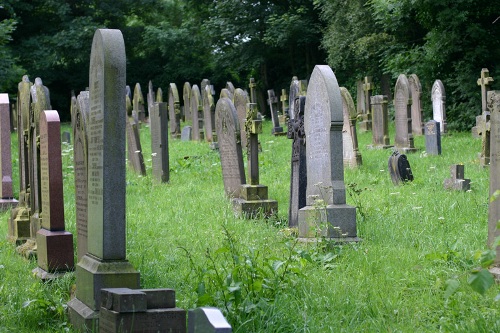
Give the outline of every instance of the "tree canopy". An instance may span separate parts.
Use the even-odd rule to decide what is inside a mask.
[[[374,77],[376,84],[392,78],[392,84],[400,73],[417,74],[422,82],[425,96],[435,79],[441,79],[446,87],[448,122],[452,128],[465,129],[473,125],[473,117],[480,111],[479,90],[476,84],[481,68],[489,68],[491,76],[499,75],[496,62],[500,55],[498,7],[494,2],[486,0],[275,0],[121,0],[34,0],[30,1],[4,0],[0,10],[0,69],[3,91],[15,94],[17,83],[25,73],[33,80],[39,76],[50,89],[53,108],[59,110],[62,118],[68,120],[71,89],[77,92],[88,86],[88,69],[92,37],[97,28],[121,29],[125,40],[127,56],[127,83],[133,86],[137,81],[144,85],[150,80],[156,85],[165,89],[171,81],[180,86],[186,81],[197,83],[207,77],[219,89],[228,81],[245,88],[250,77],[255,78],[261,90],[288,88],[293,75],[307,79],[315,64],[328,63],[333,69],[341,85],[348,87],[353,93],[356,81],[367,75]]]

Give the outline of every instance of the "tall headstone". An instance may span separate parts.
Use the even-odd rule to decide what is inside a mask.
[[[393,147],[390,143],[389,133],[388,116],[388,100],[386,95],[376,95],[371,97],[372,121],[372,144],[367,147],[373,149],[385,149]]]
[[[241,89],[242,88],[237,88],[234,93],[233,100],[234,106],[236,110],[238,118],[240,131],[242,149],[248,150],[247,135],[246,129],[247,113],[246,115],[247,109],[247,104],[250,103],[249,98],[247,92]]]
[[[297,77],[295,75],[292,79],[290,86],[289,93],[289,108],[288,117],[289,119],[293,119],[295,115],[295,109],[294,111],[295,104],[295,100],[299,97],[300,83]]]
[[[459,164],[451,165],[450,170],[451,177],[444,180],[443,185],[445,189],[450,190],[462,191],[466,191],[470,190],[470,179],[464,179],[464,165]]]
[[[155,101],[159,103],[162,103],[163,101],[163,92],[161,88],[162,87],[158,87],[156,94]],[[179,111],[180,109],[180,103],[179,105]],[[179,113],[180,115],[180,112]]]
[[[125,47],[121,31],[112,29],[98,29],[94,35],[90,60],[89,82],[90,110],[87,126],[88,145],[88,253],[81,258],[76,267],[76,296],[68,304],[70,321],[77,330],[91,330],[98,327],[98,314],[101,302],[101,289],[124,287],[134,289],[139,289],[139,274],[126,259],[125,187],[126,183],[125,160],[125,136],[126,114],[124,101],[126,65]]]
[[[192,88],[190,100],[191,105],[192,125],[192,133],[194,141],[203,141],[204,137],[203,124],[203,116],[202,111],[203,113],[201,95],[198,85],[194,84]]]
[[[357,101],[356,108],[358,116],[362,116],[365,112],[366,108],[365,107],[365,93],[363,89],[363,85],[364,81],[359,79],[356,83],[357,89]]]
[[[218,100],[216,107],[215,119],[217,135],[219,142],[219,149],[224,187],[226,195],[230,198],[235,198],[240,197],[241,185],[246,183],[240,135],[240,127],[236,110],[232,101],[228,97],[223,97]]]
[[[87,171],[88,167],[88,141],[87,126],[90,109],[89,100],[89,91],[83,91],[78,95],[75,107],[75,112],[72,116],[73,124],[73,130],[74,146],[73,150],[74,158],[75,197],[76,218],[77,240],[77,257],[78,261],[88,252],[87,241],[88,234],[87,205],[87,179],[88,175]]]
[[[145,116],[149,117],[152,111],[154,102],[155,102],[155,95],[152,81],[150,80],[148,84],[147,103],[147,115]]]
[[[491,123],[491,151],[490,174],[490,184],[489,195],[492,199],[496,191],[500,190],[500,106],[500,91],[489,91],[487,95],[487,107],[491,115],[490,121]],[[500,236],[500,230],[497,226],[500,219],[500,201],[498,198],[494,200],[489,200],[488,229],[488,242],[489,246],[493,246],[495,239]],[[496,255],[494,267],[489,270],[498,278],[500,278],[500,246],[496,246]]]
[[[191,107],[191,103],[190,101],[192,88],[190,83],[189,82],[185,82],[183,86],[183,113],[182,117],[183,121],[190,120],[191,120],[191,113],[190,109]]]
[[[421,99],[422,89],[420,81],[416,74],[411,74],[408,79],[410,87],[412,99],[411,111],[412,125],[412,131],[413,135],[423,135],[423,116],[422,112]]]
[[[309,81],[305,106],[304,125],[306,139],[307,161],[307,206],[299,210],[299,237],[304,238],[317,237],[325,237],[343,241],[357,241],[356,214],[356,208],[346,204],[346,198],[342,150],[342,129],[343,125],[342,100],[336,77],[330,67],[326,65],[316,65]]]
[[[204,307],[202,308],[198,308],[193,310],[189,310],[188,321],[188,333],[232,333],[232,328],[223,315],[219,309],[215,308]]]
[[[43,280],[55,278],[64,272],[69,271],[74,269],[73,235],[69,232],[65,231],[65,223],[62,166],[60,131],[60,121],[57,111],[51,110],[41,111],[39,124],[40,134],[40,159],[41,181],[41,195],[42,199],[41,210],[41,228],[37,231],[36,238],[38,267],[33,270],[36,275]]]
[[[353,168],[362,165],[362,157],[360,151],[359,153],[356,129],[356,118],[357,118],[355,106],[349,91],[345,87],[340,87],[343,107],[343,127],[342,131],[343,135],[343,157],[344,167],[349,167]]]
[[[414,141],[412,131],[411,109],[412,99],[411,92],[409,88],[409,83],[406,75],[400,74],[397,80],[394,91],[395,125],[396,129],[395,140],[395,148],[402,153],[410,153],[418,151],[414,146]]]
[[[9,239],[17,244],[24,242],[30,238],[30,219],[29,215],[30,209],[30,185],[29,146],[29,111],[31,103],[31,96],[30,92],[32,84],[26,74],[18,85],[17,103],[18,115],[18,152],[19,174],[19,205],[15,208],[11,210],[11,215],[9,219],[8,231]]]
[[[425,137],[426,151],[428,155],[441,155],[441,141],[440,128],[440,124],[434,120],[429,120],[425,125]]]
[[[170,134],[172,138],[179,138],[181,134],[180,124],[181,116],[181,112],[179,96],[176,84],[174,83],[170,83],[169,87],[168,104],[168,108],[170,124]],[[165,121],[167,119],[162,119]]]
[[[204,89],[202,105],[203,110],[204,128],[205,137],[206,141],[212,143],[214,142],[215,120],[215,106],[212,93],[211,92],[210,85],[206,85]]]
[[[440,123],[440,129],[442,134],[446,133],[447,124],[446,123],[446,117],[445,106],[446,96],[444,86],[440,80],[436,80],[432,86],[431,95],[433,114],[433,119]]]
[[[169,182],[169,162],[168,139],[168,128],[167,115],[168,117],[167,103],[154,103],[152,111],[150,114],[151,142],[152,152],[152,171],[153,179],[158,182]]]
[[[293,102],[294,117],[289,119],[287,135],[288,138],[293,140],[292,144],[291,165],[290,190],[290,195],[288,221],[290,227],[298,227],[298,218],[299,210],[306,206],[307,169],[306,160],[306,151],[304,125],[304,116],[306,96],[297,96]]]
[[[360,129],[362,132],[371,131],[372,129],[372,116],[370,107],[370,103],[373,89],[373,83],[371,77],[365,77],[362,86],[364,101],[364,112],[362,115],[362,120],[360,123]]]
[[[0,211],[4,211],[12,207],[17,206],[18,202],[13,196],[12,171],[11,142],[10,119],[10,106],[8,94],[0,94]]]
[[[137,114],[140,123],[141,123],[145,122],[146,118],[146,114],[144,104],[144,97],[142,92],[140,83],[136,83],[134,90],[133,99],[133,109]]]
[[[269,105],[273,123],[272,134],[276,136],[277,135],[283,135],[286,133],[284,132],[283,131],[283,127],[280,126],[278,114],[278,99],[275,95],[275,93],[273,89],[271,89],[267,91],[268,95],[268,99],[267,101]]]

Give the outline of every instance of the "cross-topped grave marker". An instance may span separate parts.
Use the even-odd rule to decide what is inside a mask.
[[[477,84],[481,86],[481,98],[482,104],[481,111],[480,115],[476,116],[476,126],[473,127],[472,130],[473,137],[478,138],[486,131],[486,123],[489,122],[489,119],[485,119],[489,117],[489,112],[487,106],[486,100],[487,96],[487,92],[489,91],[489,85],[495,80],[489,76],[489,71],[486,67],[481,70],[481,77],[477,80]]]
[[[364,101],[365,109],[364,107],[364,112],[362,115],[363,119],[360,123],[360,131],[371,131],[372,127],[372,117],[371,112],[370,103],[373,87],[372,77],[367,76],[364,79],[362,86]]]

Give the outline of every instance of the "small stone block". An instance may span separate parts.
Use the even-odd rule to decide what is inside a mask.
[[[186,311],[180,308],[148,310],[144,312],[120,313],[101,307],[99,317],[99,333],[114,333],[118,332],[122,333],[139,332],[172,333],[185,333],[187,328],[186,325]]]
[[[245,184],[241,186],[241,188],[240,197],[248,201],[253,200],[264,200],[268,199],[268,187],[264,185],[251,185]]]
[[[19,215],[13,219],[9,219],[9,223],[8,230],[9,238],[14,242],[22,241],[26,240],[30,238],[30,222],[29,217],[21,217]]]
[[[74,269],[73,235],[66,231],[50,231],[43,228],[37,231],[36,238],[38,262],[39,267],[48,272],[62,272],[72,270]]]
[[[73,327],[77,327],[83,332],[97,332],[99,316],[98,312],[94,311],[82,302],[76,298],[72,298],[68,303],[68,316]]]
[[[299,238],[316,238],[323,237],[337,239],[340,241],[347,238],[357,240],[356,219],[356,208],[346,204],[341,205],[330,205],[325,208],[317,208],[313,206],[307,206],[299,210]]]
[[[236,198],[232,200],[233,208],[237,215],[242,216],[246,218],[257,218],[261,216],[268,217],[276,215],[278,211],[278,202],[274,200],[247,200],[240,198]]]
[[[176,304],[175,295],[175,290],[171,289],[165,289],[142,289],[141,291],[146,294],[147,298],[147,309],[171,308],[175,308],[175,302]]]
[[[206,307],[207,308],[198,308],[193,310],[189,310],[188,321],[188,333],[232,333],[232,328],[223,315],[219,309]]]
[[[103,308],[121,313],[138,312],[142,312],[147,310],[147,297],[145,293],[139,290],[135,290],[127,288],[107,288],[105,289],[101,289],[101,308]]]

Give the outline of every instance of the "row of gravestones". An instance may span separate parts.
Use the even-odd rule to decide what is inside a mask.
[[[186,311],[175,307],[175,292],[170,289],[140,290],[140,275],[126,259],[125,225],[125,158],[126,104],[123,99],[125,88],[125,49],[122,35],[119,30],[100,29],[96,31],[92,46],[89,80],[89,91],[84,91],[74,98],[72,106],[72,121],[74,140],[75,200],[77,212],[77,266],[74,266],[73,235],[65,230],[61,151],[61,136],[58,112],[51,109],[48,89],[38,77],[33,86],[26,75],[18,85],[18,135],[20,175],[20,203],[12,210],[9,222],[9,237],[38,257],[38,267],[33,271],[43,280],[55,278],[70,270],[76,269],[76,295],[68,304],[70,321],[76,329],[84,331],[125,332],[150,330],[164,332],[231,332],[231,328],[218,309],[212,308],[190,310],[188,321]],[[11,198],[7,184],[2,184],[7,197]],[[1,166],[9,164],[7,158],[2,155]],[[10,141],[10,134],[2,137],[2,143]],[[4,106],[5,96],[0,95],[0,104]],[[2,145],[2,154],[9,154]]]

